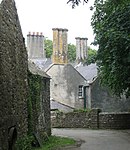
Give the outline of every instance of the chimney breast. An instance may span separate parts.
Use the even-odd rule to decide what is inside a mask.
[[[78,63],[81,62],[87,58],[87,53],[88,49],[87,42],[88,38],[83,38],[77,37],[75,38],[76,40],[76,60]]]
[[[68,63],[67,54],[68,49],[67,36],[68,29],[58,28],[54,28],[52,29],[53,31],[53,54],[52,59],[53,63],[58,64],[64,64]]]
[[[33,31],[32,36],[30,31],[29,34],[27,35],[27,44],[28,58],[31,59],[43,59],[47,56],[45,56],[44,45],[44,37],[41,33],[43,32],[41,32],[39,36],[39,32],[34,33]],[[29,37],[28,35],[29,35],[30,35]]]

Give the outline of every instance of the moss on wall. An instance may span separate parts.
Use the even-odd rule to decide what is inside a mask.
[[[28,70],[28,100],[27,104],[28,110],[28,134],[40,134],[38,135],[43,141],[44,139],[44,134],[47,135],[51,135],[51,127],[50,110],[50,78],[45,77],[38,74],[32,72]]]
[[[0,1],[0,150],[7,150],[10,145],[10,149],[14,146],[16,138],[18,139],[26,135],[27,133],[28,128],[27,117],[27,63],[27,52],[25,48],[24,38],[23,37],[20,24],[16,6],[15,5],[15,1],[13,0],[2,0],[4,1]],[[14,128],[15,130],[11,129]]]
[[[28,73],[28,83],[29,87],[28,92],[28,104],[27,102],[28,106],[27,104],[28,108],[28,130],[29,134],[35,131],[36,129],[36,125],[38,121],[38,116],[40,108],[41,91],[42,87],[42,78],[41,76],[32,74],[29,70]]]
[[[48,136],[51,131],[51,126],[49,121],[49,123],[45,120],[49,120],[48,118],[50,118],[50,108],[48,105],[49,102],[50,104],[50,97],[47,97],[48,93],[50,96],[50,89],[49,91],[45,89],[47,89],[50,88],[48,83],[46,82],[50,80],[48,80],[42,76],[38,75],[39,74],[34,74],[28,70],[28,98],[27,102],[28,118],[27,116],[28,124],[28,135],[17,140],[17,149],[21,149],[22,148],[23,150],[26,149],[31,150],[32,146],[40,146],[39,143],[40,141],[40,144],[44,142],[44,139],[48,138]],[[47,126],[48,128],[45,127]],[[38,140],[37,138],[38,136]],[[49,117],[48,116],[49,114]]]

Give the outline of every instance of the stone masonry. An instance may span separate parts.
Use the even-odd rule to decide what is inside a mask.
[[[107,113],[104,112],[103,114],[103,112],[99,114],[99,128],[104,129],[130,129],[130,113],[126,112],[122,112],[114,113],[111,112]]]
[[[32,75],[28,77],[30,78],[30,79],[28,83],[32,85],[33,84],[29,82],[33,82],[35,86],[37,84],[41,85],[40,86],[40,88],[38,91],[38,87],[33,86],[30,90],[33,90],[29,93],[31,94],[32,112],[32,124],[33,132],[37,133],[42,137],[40,138],[44,140],[44,135],[46,132],[49,137],[51,134],[51,128],[50,111],[50,78],[45,72],[40,69],[33,63],[29,61],[28,63],[29,69]],[[38,94],[39,96],[38,100],[37,98],[36,95]],[[35,80],[32,79],[35,78]],[[40,76],[40,79],[37,78],[39,78]],[[35,100],[37,99],[37,101]],[[37,82],[36,80],[37,79]]]
[[[25,47],[24,40],[21,29],[18,16],[17,11],[14,0],[3,0],[1,1],[0,2],[0,86],[0,139],[0,150],[6,150],[11,149],[14,144],[16,139],[21,137],[27,134],[27,129],[28,131],[27,124],[27,55]]]
[[[43,59],[45,58],[44,43],[44,37],[42,33],[36,32],[37,33],[33,32],[34,33],[29,32],[29,34],[27,36],[27,44],[28,58],[31,59]]]
[[[98,118],[100,110],[98,109],[92,109],[91,111],[85,112],[70,112],[66,113],[60,112],[56,111],[58,112],[53,111],[51,117],[52,123],[52,127],[73,128],[90,128],[97,129],[99,127],[99,123]]]
[[[73,112],[65,113],[57,111],[53,112],[52,113],[51,117],[52,127],[67,128],[82,128],[99,129],[130,129],[130,113],[128,112],[122,112],[118,113],[114,112],[109,113],[105,112],[101,112],[101,110],[99,109],[92,109],[91,111],[87,112]]]
[[[51,29],[53,30],[53,53],[52,60],[54,64],[66,64],[68,62],[67,55],[68,48],[67,39],[67,35],[68,29],[56,28]]]
[[[81,62],[87,58],[87,49],[88,51],[87,42],[88,38],[83,38],[77,37],[75,38],[76,40],[76,60],[78,63]]]

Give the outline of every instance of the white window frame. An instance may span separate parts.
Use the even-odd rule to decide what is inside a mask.
[[[78,90],[78,96],[79,98],[83,98],[84,96],[84,89],[83,85],[79,85]]]

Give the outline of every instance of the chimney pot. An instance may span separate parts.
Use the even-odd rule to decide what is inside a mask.
[[[31,35],[31,32],[28,32],[28,35]]]
[[[75,39],[82,39],[79,37],[75,37]]]

